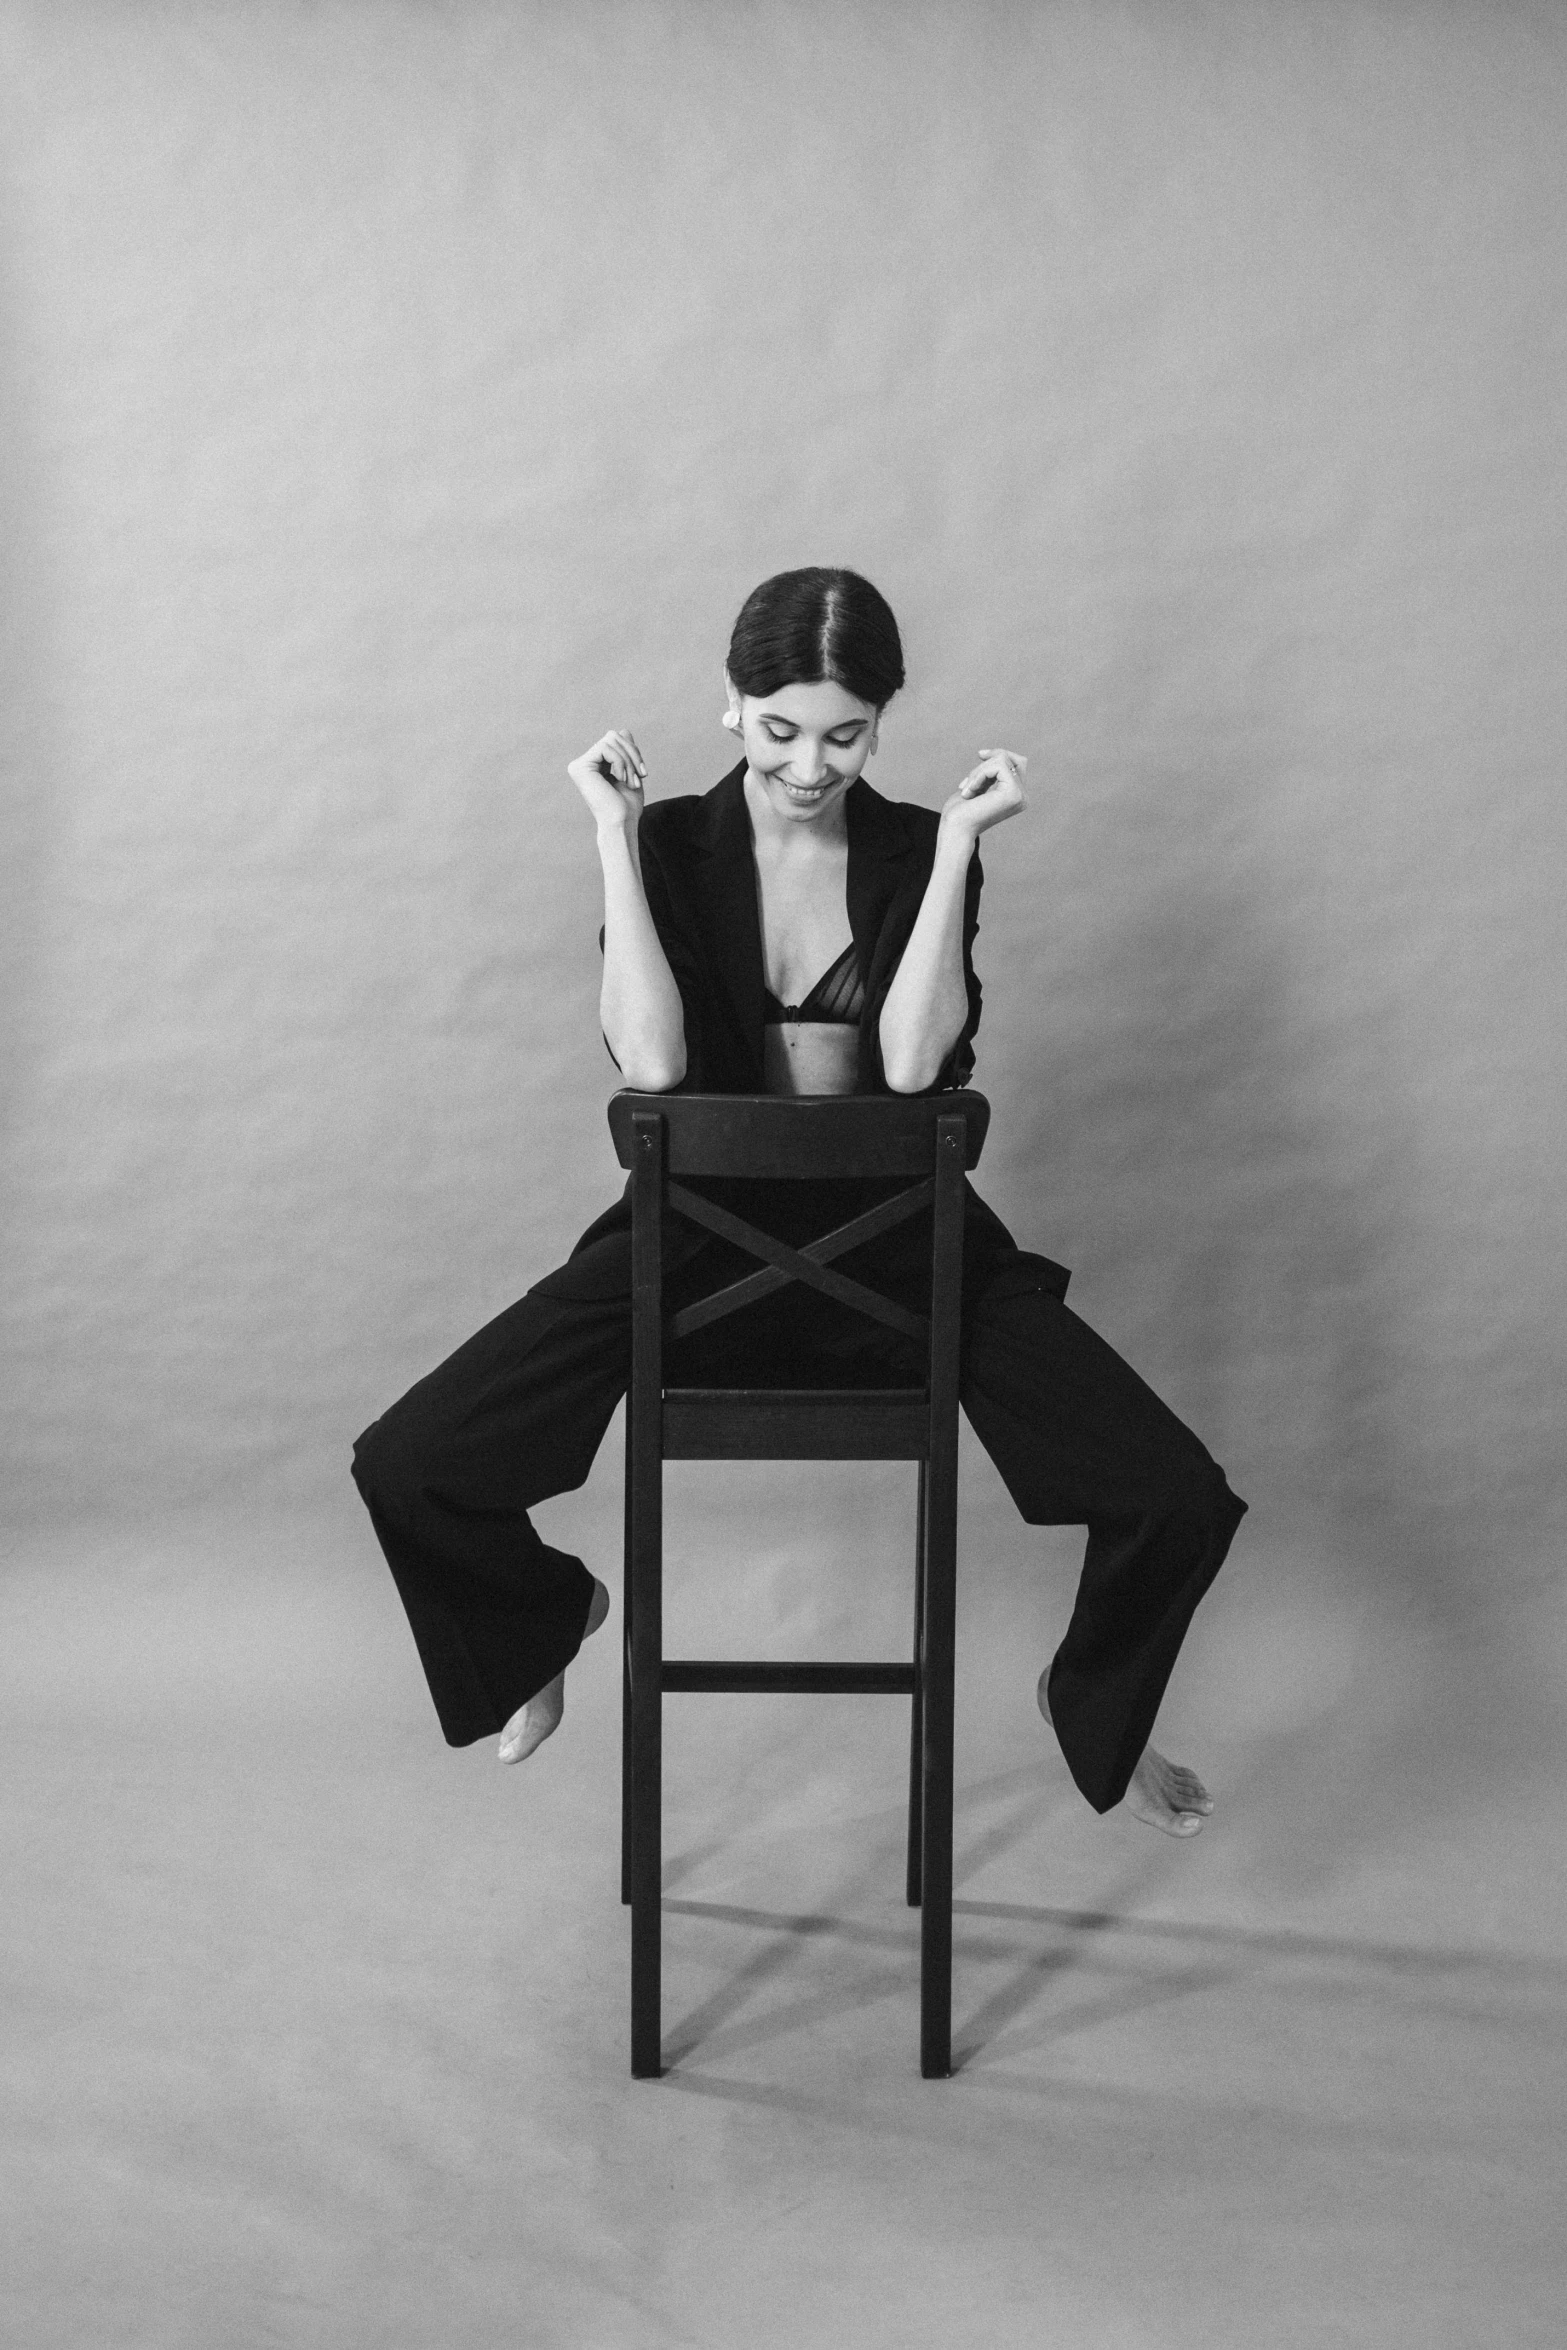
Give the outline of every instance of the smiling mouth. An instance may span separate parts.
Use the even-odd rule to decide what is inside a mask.
[[[798,786],[784,777],[778,777],[780,784],[790,798],[801,804],[809,804],[821,800],[840,778],[830,778],[819,786],[807,787]]]

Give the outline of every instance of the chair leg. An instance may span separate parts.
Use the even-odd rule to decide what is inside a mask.
[[[635,1730],[634,1850],[631,1913],[631,2071],[634,2078],[657,2078],[661,2073],[661,1904],[659,1696],[655,1687],[649,1700],[634,1696]]]
[[[956,1462],[932,1464],[926,1550],[926,1589],[923,1695],[924,1722],[922,1931],[921,1936],[921,2072],[928,2079],[951,2074],[951,1953],[956,1504]]]
[[[631,1899],[631,2070],[634,2078],[654,2078],[661,2070],[661,1460],[639,1446],[633,1477],[632,1579],[634,1586],[631,1687],[632,1811]]]
[[[634,1742],[632,1696],[632,1640],[633,1606],[632,1503],[633,1475],[630,1399],[628,1394],[625,1407],[626,1431],[624,1495],[622,1640],[621,1902],[628,1906],[632,1901],[633,1867]]]
[[[913,1656],[915,1686],[911,1701],[909,1791],[906,1863],[906,1901],[909,1906],[920,1906],[922,1895],[923,1796],[923,1680],[922,1665],[924,1629],[927,1485],[926,1462],[921,1458],[918,1469]]]

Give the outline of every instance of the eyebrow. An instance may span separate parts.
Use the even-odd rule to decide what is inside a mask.
[[[799,724],[779,713],[774,713],[764,710],[760,715],[762,722],[774,725],[790,727],[793,731],[800,731]],[[862,719],[839,721],[824,731],[828,734],[861,729],[867,722]]]

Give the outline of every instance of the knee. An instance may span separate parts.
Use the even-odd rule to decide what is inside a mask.
[[[370,1425],[355,1441],[350,1471],[367,1507],[401,1516],[425,1483],[428,1470],[428,1445],[397,1406]]]
[[[1247,1507],[1231,1490],[1221,1467],[1204,1451],[1196,1451],[1170,1472],[1161,1499],[1160,1515],[1190,1531],[1204,1550],[1217,1547],[1221,1556]]]
[[[368,1504],[373,1504],[384,1483],[384,1442],[381,1432],[382,1422],[374,1421],[355,1439],[352,1449],[350,1472],[363,1500]]]

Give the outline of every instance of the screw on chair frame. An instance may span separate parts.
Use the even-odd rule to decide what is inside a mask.
[[[980,1157],[990,1105],[974,1092],[904,1098],[651,1095],[624,1091],[610,1101],[610,1123],[620,1161],[630,1168],[633,1209],[632,1377],[627,1399],[622,1798],[622,1898],[631,1906],[632,2075],[657,2077],[661,2064],[661,1705],[664,1692],[784,1690],[906,1694],[912,1700],[906,1899],[921,1910],[921,2073],[942,2078],[951,2072],[951,1875],[958,1381],[965,1172]],[[666,1659],[662,1647],[662,1462],[667,1458],[908,1458],[918,1462],[914,1654],[907,1664]],[[814,1288],[916,1339],[927,1351],[926,1385],[881,1390],[665,1388],[662,1347],[793,1281]],[[907,1189],[797,1249],[688,1188],[679,1178],[912,1177]],[[931,1313],[921,1316],[830,1268],[834,1259],[929,1206],[932,1211]],[[673,1315],[666,1315],[662,1279],[662,1218],[671,1211],[758,1257],[760,1269]]]

